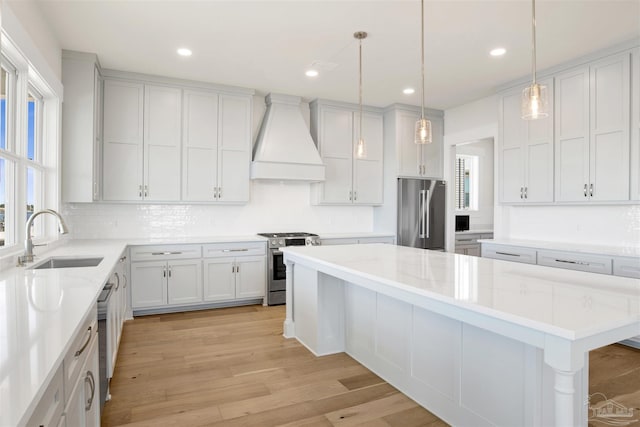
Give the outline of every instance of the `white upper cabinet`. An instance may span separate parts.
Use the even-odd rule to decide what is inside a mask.
[[[249,185],[251,138],[251,99],[245,96],[221,95],[211,92],[185,90],[184,97],[183,158],[183,201],[231,202],[236,203],[249,201]]]
[[[556,140],[555,161],[556,177],[555,182],[556,200],[560,202],[599,201],[621,201],[629,199],[630,101],[630,53],[615,55],[579,68],[556,75],[556,105],[555,120]]]
[[[107,201],[200,202],[246,203],[249,199],[250,179],[252,108],[252,91],[236,89],[230,90],[176,82],[170,79],[150,78],[152,84],[125,73],[105,71],[104,108],[103,199]]]
[[[182,171],[183,201],[202,201],[213,200],[217,194],[218,134],[218,95],[214,93],[184,90],[184,100],[182,160],[183,162]]]
[[[381,204],[383,200],[383,117],[377,114],[363,113],[363,134],[366,146],[366,156],[362,158],[355,157],[353,169],[354,204],[370,205]],[[359,115],[355,116],[355,126],[359,126]]]
[[[142,188],[143,182],[143,122],[144,88],[143,84],[107,79],[104,82],[104,97],[103,108],[104,112],[103,139],[103,199],[109,201],[133,201],[142,200],[143,194]]]
[[[540,203],[553,201],[553,87],[553,80],[549,79],[539,82],[548,87],[550,110],[550,117],[536,120],[525,120],[521,118],[521,93],[523,88],[518,87],[505,93],[501,96],[500,109],[500,124],[499,128],[501,144],[500,159],[500,202],[505,203]]]
[[[249,201],[251,149],[251,118],[252,102],[250,97],[229,95],[220,95],[219,120],[218,163],[218,201],[236,203]]]
[[[421,118],[421,110],[415,107],[402,105],[395,106],[385,114],[385,122],[394,130],[390,136],[395,140],[390,143],[395,143],[396,151],[396,168],[398,176],[407,177],[429,178],[442,179],[443,175],[443,153],[444,121],[441,112],[428,109],[425,115],[432,123],[432,143],[424,145],[415,145],[415,122]]]
[[[356,155],[356,146],[359,135],[359,115],[358,106],[320,101],[311,102],[312,133],[325,167],[325,181],[312,185],[312,204],[345,204],[378,205],[383,202],[383,115],[374,109],[368,108],[363,114],[362,132],[364,137],[366,150],[365,156],[359,159]]]
[[[62,162],[64,166],[62,170],[62,197],[64,202],[91,202],[100,199],[100,154],[102,133],[101,129],[102,119],[102,83],[98,61],[96,55],[77,52],[63,51],[62,58],[62,81],[66,92],[62,106]]]
[[[145,200],[160,201],[174,201],[180,199],[180,158],[181,136],[182,94],[181,89],[169,87],[145,85],[144,125],[144,173],[143,196]]]
[[[631,129],[631,168],[630,172],[631,180],[630,188],[631,200],[640,200],[640,48],[632,50],[632,62],[631,66],[632,74],[631,86],[632,102]]]

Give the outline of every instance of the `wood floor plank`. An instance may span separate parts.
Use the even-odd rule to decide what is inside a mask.
[[[233,308],[140,317],[126,323],[122,338],[114,377],[111,382],[112,400],[106,403],[102,415],[102,426],[165,426],[268,427],[272,426],[301,427],[354,426],[381,427],[440,427],[448,425],[414,402],[344,353],[317,358],[295,340],[282,338],[282,325],[285,314],[284,307],[247,306]],[[640,402],[640,352],[619,345],[593,351],[590,358],[591,389],[598,388],[625,402]]]

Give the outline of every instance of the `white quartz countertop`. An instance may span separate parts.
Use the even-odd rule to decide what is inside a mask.
[[[71,241],[49,252],[36,261],[53,256],[103,257],[102,263],[95,267],[35,270],[21,267],[11,268],[0,273],[0,427],[25,424],[29,415],[67,352],[73,338],[78,332],[82,321],[93,307],[103,286],[127,245],[124,241],[107,240],[103,241]]]
[[[640,280],[532,265],[392,245],[376,244],[282,248],[286,260],[301,263],[321,271],[338,271],[370,280],[378,292],[385,292],[391,296],[407,297],[407,291],[413,301],[423,298],[439,301],[569,340],[575,340],[621,327],[636,325],[640,335]]]
[[[540,249],[545,249],[590,254],[629,257],[640,257],[640,242],[635,246],[613,246],[589,244],[581,244],[562,242],[557,242],[530,240],[508,239],[484,239],[478,241],[481,243],[506,245],[511,246],[526,247]]]

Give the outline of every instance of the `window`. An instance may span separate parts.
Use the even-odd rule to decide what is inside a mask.
[[[471,155],[456,155],[455,177],[456,205],[456,210],[478,210],[478,187],[479,165],[479,157]]]
[[[60,83],[52,80],[52,86],[35,70],[28,60],[8,38],[1,37],[0,73],[0,255],[11,255],[16,253],[22,243],[27,219],[36,211],[46,207],[56,209],[58,201],[58,124],[60,102],[55,88]],[[54,222],[47,218],[35,220],[32,236],[42,238],[54,234]]]
[[[8,131],[8,108],[7,104],[8,100],[9,84],[9,72],[3,67],[1,68],[0,85],[0,149],[7,149]]]

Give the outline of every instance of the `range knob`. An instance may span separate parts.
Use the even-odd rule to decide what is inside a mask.
[[[276,246],[277,246],[278,242],[277,240],[271,240],[271,245]]]
[[[284,246],[285,244],[284,240],[282,239],[278,241],[279,245]]]

